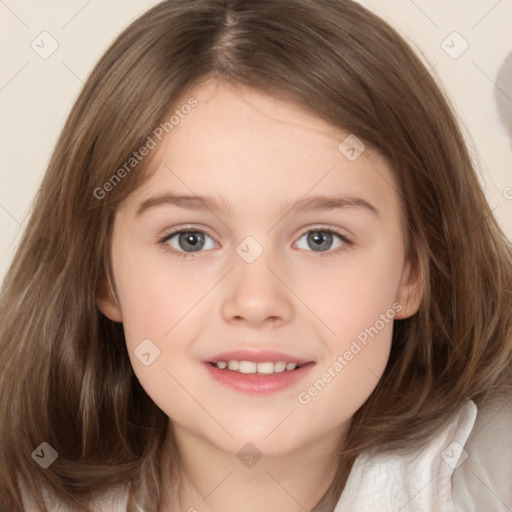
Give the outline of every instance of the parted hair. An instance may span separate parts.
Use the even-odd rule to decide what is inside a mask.
[[[377,387],[353,417],[345,443],[338,447],[336,477],[315,510],[333,510],[355,459],[360,453],[416,448],[444,425],[468,398],[480,403],[511,391],[512,331],[512,247],[492,215],[451,105],[424,64],[396,30],[359,4],[348,0],[165,0],[138,17],[114,41],[89,75],[66,121],[33,204],[29,221],[4,280],[0,300],[0,510],[22,512],[20,479],[27,494],[45,512],[43,489],[74,511],[91,510],[92,499],[115,486],[126,485],[129,492],[128,511],[156,512],[164,507],[161,455],[165,449],[177,490],[180,484],[180,459],[171,431],[169,447],[163,445],[173,424],[144,391],[131,368],[122,325],[103,316],[96,302],[100,289],[114,294],[109,253],[114,215],[118,205],[148,177],[151,158],[144,159],[102,198],[93,192],[104,185],[147,140],[192,86],[212,79],[241,84],[293,104],[331,124],[353,134],[391,161],[403,211],[407,256],[421,275],[423,294],[418,312],[408,319],[395,320],[390,358]],[[50,467],[43,469],[32,458],[33,451],[45,440],[59,455]]]

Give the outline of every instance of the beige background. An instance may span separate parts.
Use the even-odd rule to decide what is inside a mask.
[[[117,34],[133,19],[158,2],[149,0],[45,0],[0,0],[0,46],[2,50],[2,65],[0,69],[0,256],[0,281],[5,274],[29,214],[32,201],[43,175],[53,147],[70,109],[92,67]],[[512,50],[512,0],[360,0],[393,25],[421,52],[428,67],[447,92],[459,114],[487,196],[496,217],[512,241],[512,147],[511,134],[512,90],[509,59],[508,81],[502,67],[505,58]],[[52,45],[59,45],[52,54],[43,59],[37,52],[51,51]],[[468,44],[467,51],[453,59]]]

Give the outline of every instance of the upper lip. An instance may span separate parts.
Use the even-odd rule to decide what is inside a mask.
[[[221,353],[206,360],[205,362],[216,363],[219,361],[230,361],[232,360],[258,362],[275,362],[279,361],[290,362],[295,362],[299,364],[304,364],[312,361],[281,352],[270,350],[259,350],[257,351],[244,349],[246,350],[239,350]]]

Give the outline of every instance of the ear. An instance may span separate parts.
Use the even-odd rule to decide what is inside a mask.
[[[111,320],[117,322],[122,322],[122,313],[119,305],[115,297],[114,291],[110,285],[108,287],[104,279],[97,288],[96,295],[96,302],[98,307],[105,316]]]
[[[404,319],[413,316],[418,310],[420,306],[424,291],[424,280],[418,264],[414,264],[409,259],[404,266],[401,280],[397,295],[397,302],[402,305],[402,309],[395,314],[395,319]]]

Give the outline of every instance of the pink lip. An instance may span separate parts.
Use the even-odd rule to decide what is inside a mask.
[[[231,361],[229,360],[260,362],[276,362],[278,361],[293,362],[304,364],[312,361],[300,358],[296,356],[270,350],[254,351],[246,350],[235,350],[237,351],[225,352],[204,361],[206,362],[216,363],[219,361]]]
[[[245,393],[261,395],[276,392],[284,389],[295,384],[306,376],[315,364],[314,362],[309,362],[294,370],[290,371],[286,370],[280,373],[276,373],[267,375],[254,373],[252,374],[244,374],[237,371],[225,370],[218,369],[214,364],[207,362],[202,363],[214,380],[234,390]]]

